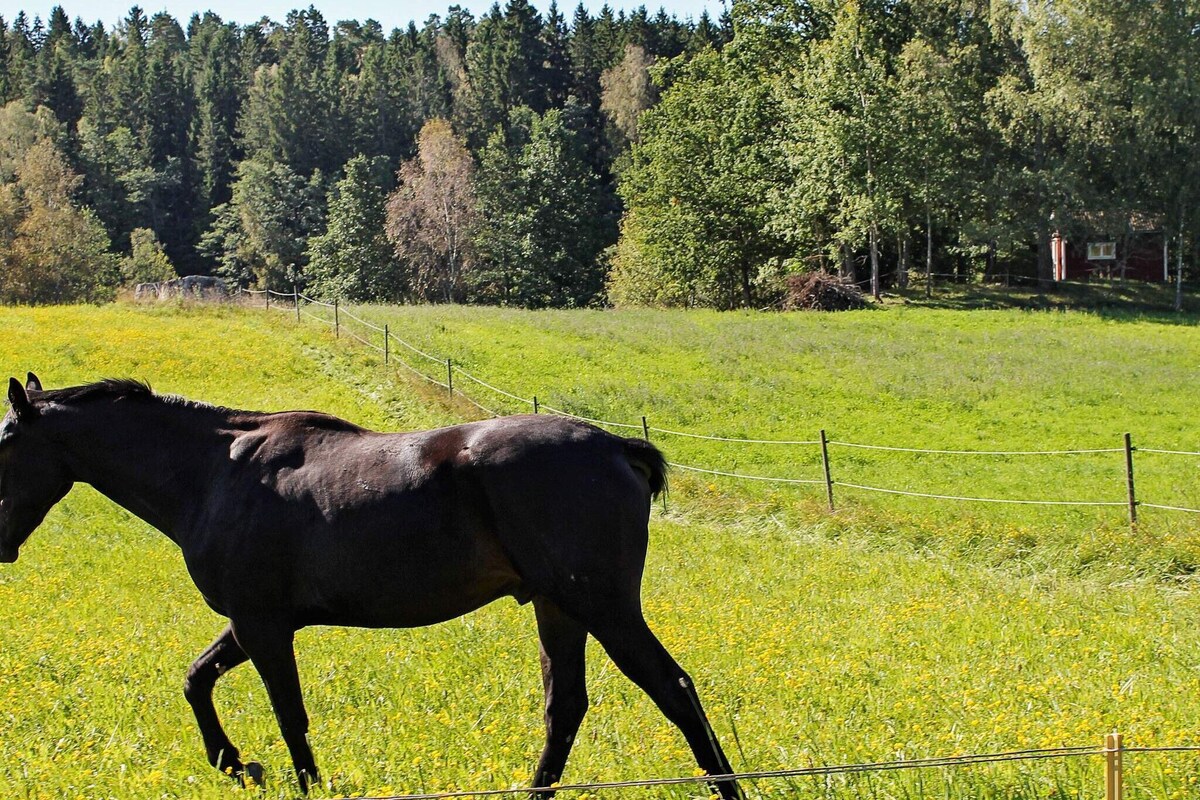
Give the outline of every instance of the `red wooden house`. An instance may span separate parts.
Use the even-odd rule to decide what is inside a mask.
[[[1123,278],[1153,282],[1170,281],[1167,238],[1163,229],[1132,230],[1120,238],[1101,234],[1091,234],[1074,238],[1057,233],[1050,239],[1055,281],[1087,281],[1093,278]]]

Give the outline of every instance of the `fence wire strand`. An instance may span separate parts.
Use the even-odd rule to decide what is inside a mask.
[[[583,421],[599,425],[642,431],[643,427],[638,425],[601,420],[587,417],[569,412],[544,404],[540,404],[540,408],[550,413]]]
[[[818,479],[795,479],[764,476],[759,476],[727,472],[691,466],[673,462],[667,462],[671,467],[691,472],[708,474],[747,480],[778,483],[813,485],[823,485],[826,481]]]
[[[459,397],[489,415],[490,417],[495,418],[502,416],[502,415],[481,404],[464,393],[459,392]]]
[[[448,384],[439,381],[423,372],[399,357],[392,355],[390,361],[403,367],[411,372],[415,375],[434,385],[448,390],[450,388]]]
[[[345,328],[345,332],[351,337],[357,340],[363,344],[379,352],[384,352],[383,348],[361,337],[348,328]]]
[[[533,404],[533,400],[521,397],[506,391],[472,375],[472,374],[455,367],[455,371],[458,375],[476,383],[501,395],[530,406]]]
[[[343,308],[339,310],[341,314],[349,318],[358,322],[366,327],[381,333],[385,333],[385,329],[364,320]]]
[[[414,353],[436,363],[443,364],[447,363],[444,359],[440,359],[423,351],[397,336],[393,333],[389,332],[389,337],[396,342]]]
[[[330,308],[335,308],[336,304],[321,301],[307,296],[302,293],[298,296],[303,300],[312,304]]]
[[[446,791],[446,792],[375,797],[368,800],[447,800],[451,798],[477,798],[505,796],[519,794],[546,794],[554,792],[582,792],[663,786],[789,778],[820,777],[849,774],[952,767],[986,764],[1099,756],[1108,753],[1107,749],[1091,747],[1068,747],[983,754],[979,754],[801,768],[753,771],[727,774],[559,785],[552,787]]]
[[[986,498],[932,494],[883,488],[838,481],[831,481],[835,486],[888,494],[934,499],[987,503],[1029,505],[1068,506],[1128,506],[1128,501],[1065,501]]]
[[[807,446],[820,445],[820,440],[779,440],[742,438],[705,435],[660,428],[648,425],[648,431],[687,438],[737,443],[750,444]]]
[[[302,307],[300,310],[301,314],[319,322],[323,323],[330,326],[334,326],[335,324],[334,320],[329,320],[312,313]]]
[[[1200,509],[1143,502],[1142,500],[1137,502],[1138,507],[1142,507],[1163,510],[1200,514]]]
[[[826,443],[831,446],[839,446],[860,449],[921,454],[966,455],[1005,456],[1046,456],[1092,454],[1115,453],[1124,452],[1124,448],[1069,449],[1063,450],[1023,451],[927,449],[862,444],[830,440]]]

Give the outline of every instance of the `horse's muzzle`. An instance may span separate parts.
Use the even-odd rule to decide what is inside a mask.
[[[18,557],[18,549],[0,546],[0,563],[13,563],[17,561]]]

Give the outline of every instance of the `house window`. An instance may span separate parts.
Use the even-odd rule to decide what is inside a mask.
[[[1115,260],[1115,242],[1094,242],[1088,243],[1087,250],[1087,260]]]

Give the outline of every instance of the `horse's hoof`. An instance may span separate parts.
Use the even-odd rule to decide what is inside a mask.
[[[300,788],[303,795],[307,796],[313,788],[319,789],[321,786],[319,775],[315,768],[311,771],[303,769],[297,772],[297,777]]]
[[[265,784],[264,771],[262,765],[257,762],[248,762],[244,767],[241,778],[243,786],[248,787],[262,786]]]

